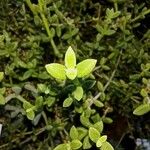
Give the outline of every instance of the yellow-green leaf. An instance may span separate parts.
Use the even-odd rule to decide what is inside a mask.
[[[76,140],[73,140],[70,144],[72,150],[76,150],[80,148],[81,148],[82,144],[79,140],[75,139]]]
[[[75,68],[76,64],[76,56],[71,46],[70,45],[65,55],[65,66],[68,68]]]
[[[89,132],[89,136],[92,141],[96,143],[99,138],[100,138],[100,134],[98,130],[92,127],[90,127]]]
[[[5,103],[5,99],[3,95],[1,93],[0,96],[0,105],[4,105]]]
[[[77,74],[77,69],[75,68],[68,68],[70,69],[66,69],[66,75],[70,80],[74,80],[76,78]]]
[[[79,101],[82,99],[83,95],[83,88],[80,86],[79,85],[73,93],[74,98],[78,100]]]
[[[73,100],[71,97],[69,97],[65,99],[63,103],[63,107],[68,107],[72,104]]]
[[[104,142],[101,147],[101,150],[114,150],[114,149],[109,142]]]
[[[142,104],[136,108],[133,112],[134,115],[139,115],[137,116],[143,115],[149,112],[150,110],[150,104]]]
[[[66,79],[65,70],[66,69],[65,66],[62,65],[57,63],[50,63],[52,64],[48,64],[45,66],[48,73],[53,77],[60,80],[65,80]]]
[[[0,72],[0,81],[2,81],[4,77],[4,72]]]
[[[72,140],[77,139],[78,139],[78,131],[76,127],[75,126],[71,126],[73,127],[70,129],[70,135],[71,139],[74,139]]]
[[[76,68],[77,66],[77,77],[81,78],[90,74],[94,68],[96,64],[97,61],[94,59],[87,59],[83,61],[78,64],[77,64]]]

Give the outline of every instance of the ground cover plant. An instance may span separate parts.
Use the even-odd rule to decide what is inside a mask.
[[[2,127],[0,134],[0,149],[5,150],[13,149],[30,150],[64,150],[87,149],[115,150],[128,149],[135,149],[135,138],[150,138],[150,122],[149,118],[150,104],[150,8],[150,4],[149,0],[142,1],[138,0],[84,0],[82,1],[76,0],[2,0],[0,2],[0,113],[0,123]],[[131,143],[126,142],[132,138],[133,148]]]

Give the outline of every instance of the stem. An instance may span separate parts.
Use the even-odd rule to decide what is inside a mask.
[[[118,3],[116,2],[114,2],[114,6],[116,13],[118,10]]]
[[[34,9],[33,5],[30,0],[26,0],[26,2],[28,6],[34,15],[38,15],[37,14]]]
[[[108,81],[104,87],[103,93],[104,91],[105,93],[105,91],[108,87],[110,83],[111,83],[113,78],[114,78],[116,72],[120,61],[121,56],[121,54],[118,58],[114,71],[113,71],[111,76]],[[100,92],[93,98],[92,98],[90,103],[89,106],[90,107],[94,102],[95,101],[101,96],[101,92]],[[121,51],[121,53],[122,53],[122,52]]]
[[[132,23],[140,19],[144,16],[150,13],[150,9],[146,10],[148,11],[143,12],[143,14],[138,15],[138,16],[131,20],[131,24]]]
[[[59,56],[59,52],[52,37],[51,32],[49,28],[48,22],[45,16],[41,11],[40,13],[41,17],[45,27],[47,33],[51,44],[53,48],[54,52],[56,56]]]

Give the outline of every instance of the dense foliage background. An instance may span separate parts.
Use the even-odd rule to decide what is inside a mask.
[[[41,1],[35,0],[27,1],[19,0],[0,0],[0,71],[4,73],[4,77],[0,83],[0,122],[3,126],[0,142],[0,149],[25,149],[53,149],[58,143],[62,143],[68,140],[68,133],[72,125],[79,127],[85,126],[80,121],[80,115],[84,109],[80,107],[81,103],[77,103],[67,108],[62,107],[64,99],[67,98],[68,93],[72,91],[74,87],[69,81],[65,84],[55,80],[46,72],[45,65],[54,62],[63,63],[64,54],[69,46],[72,46],[77,56],[77,62],[89,58],[97,59],[97,66],[90,77],[81,81],[85,92],[83,99],[84,103],[89,98],[94,97],[100,92],[99,99],[105,106],[101,108],[91,106],[101,118],[104,123],[104,128],[103,133],[108,135],[108,139],[114,145],[115,150],[126,145],[121,140],[126,135],[131,135],[135,138],[150,138],[150,126],[149,113],[142,116],[137,116],[133,115],[133,110],[141,104],[150,102],[150,28],[150,1],[146,0],[142,1],[138,0],[85,0],[81,1],[77,0],[45,0]],[[35,106],[36,109],[28,114],[25,107]],[[29,106],[22,105],[29,101]]]

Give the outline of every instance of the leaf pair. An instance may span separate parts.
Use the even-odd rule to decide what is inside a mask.
[[[94,68],[96,64],[97,61],[94,59],[87,59],[81,62],[76,65],[76,56],[73,50],[70,45],[65,55],[65,66],[61,64],[55,63],[48,64],[45,66],[48,73],[53,77],[59,80],[65,80],[67,76],[67,78],[71,79],[69,80],[74,80],[76,77],[81,78],[86,76],[90,74]]]
[[[89,132],[89,136],[91,140],[95,143],[96,143],[96,147],[100,147],[101,149],[102,150],[114,150],[110,143],[105,140],[107,140],[107,136],[105,135],[101,136],[99,131],[96,129],[92,127],[90,127]]]

